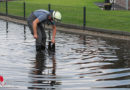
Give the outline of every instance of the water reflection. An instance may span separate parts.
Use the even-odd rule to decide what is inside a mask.
[[[6,38],[8,38],[8,22],[6,20]]]
[[[130,52],[130,48],[128,48],[130,44],[130,42],[129,41],[117,40],[114,39],[108,40],[108,38],[106,43],[109,45],[110,45],[108,49],[110,54],[111,51],[111,55],[109,54],[107,53],[109,52],[101,52],[102,57],[104,58],[104,62],[108,62],[113,64],[102,66],[101,69],[109,70],[109,72],[104,73],[97,76],[108,77],[104,79],[103,78],[101,79],[96,80],[99,81],[116,81],[114,80],[121,81],[125,81],[126,84],[125,85],[121,85],[119,84],[115,86],[112,87],[111,85],[109,88],[130,88],[130,85],[127,80],[130,80],[130,54],[129,56]],[[106,40],[105,38],[104,40]],[[111,69],[111,73],[110,71]]]
[[[117,58],[119,58],[118,64],[117,62],[114,63],[116,63],[115,67],[112,68],[130,68],[130,54],[129,56],[130,52],[129,44],[130,46],[130,41],[120,40],[116,41],[118,40],[110,39],[112,40],[107,40],[107,42],[105,43],[109,44],[109,45],[114,47],[118,47],[119,48],[115,49],[115,56],[116,54]],[[112,47],[111,50],[112,52]]]
[[[6,27],[6,38],[8,38],[8,34],[9,32],[8,27],[9,29],[9,24],[8,23],[10,22],[6,21],[5,20],[6,25],[5,23]],[[26,25],[23,25],[24,36],[24,40],[26,40],[27,36],[26,38]]]
[[[24,40],[26,40],[26,26],[24,24]]]
[[[16,24],[3,21],[0,21],[0,42],[1,40],[0,47],[0,74],[3,73],[2,75],[7,79],[7,86],[6,84],[7,89],[26,90],[54,90],[88,90],[86,89],[95,90],[106,90],[106,89],[110,90],[121,89],[126,90],[130,88],[130,49],[129,44],[130,46],[130,41],[119,40],[117,39],[106,38],[90,36],[86,35],[86,36],[81,35],[71,34],[61,32],[57,32],[56,41],[56,46],[55,53],[49,52],[48,51],[40,53],[35,52],[35,42],[27,26],[21,25]],[[48,42],[50,39],[50,31],[48,31],[48,38]]]
[[[129,44],[130,46],[130,41],[126,41],[113,39],[104,38],[94,37],[88,37],[80,36],[79,40],[77,39],[78,44],[82,45],[80,46],[82,47],[72,47],[71,50],[75,52],[78,55],[76,56],[80,55],[81,56],[76,59],[80,58],[80,59],[82,59],[75,63],[76,67],[77,65],[79,66],[78,70],[80,71],[82,71],[75,74],[79,76],[79,78],[83,78],[85,79],[88,75],[90,78],[94,78],[92,80],[96,81],[94,82],[94,86],[90,86],[93,88],[129,88],[130,86],[129,82],[130,78],[130,66],[129,68],[130,62],[129,64],[130,56],[130,51]],[[113,83],[111,84],[109,83],[113,81]],[[124,84],[123,86],[123,82],[125,82]],[[100,84],[100,85],[97,84],[101,83]],[[77,58],[73,58],[75,59]]]
[[[36,60],[33,62],[34,66],[33,69],[30,74],[31,74],[31,80],[33,80],[29,83],[32,83],[32,86],[27,88],[32,89],[38,90],[38,89],[53,90],[57,90],[57,87],[55,86],[60,85],[60,81],[59,83],[56,79],[56,61],[54,53],[52,55],[49,51],[48,55],[50,56],[47,56],[47,52],[45,51],[43,52],[37,52],[36,56]],[[48,59],[52,60],[48,63],[47,62],[47,58],[50,58]],[[51,62],[52,64],[52,66],[47,66],[47,64],[51,64],[50,63]]]

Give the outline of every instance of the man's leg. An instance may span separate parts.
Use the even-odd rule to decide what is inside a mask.
[[[42,25],[41,23],[40,28],[42,35],[42,47],[41,45],[42,50],[45,50],[46,44],[46,36],[45,29]]]
[[[38,38],[36,40],[36,51],[41,51],[42,41],[42,34],[40,26],[39,25],[37,26],[37,30]]]
[[[46,35],[45,28],[42,26],[41,25],[42,30],[41,28],[42,32],[42,49],[44,50],[46,46]]]

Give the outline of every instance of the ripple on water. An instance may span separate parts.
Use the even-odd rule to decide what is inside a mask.
[[[125,41],[105,38],[90,36],[86,35],[86,36],[72,34],[68,34],[60,32],[57,32],[56,41],[56,50],[55,55],[51,53],[45,52],[47,53],[35,53],[35,41],[30,33],[28,26],[24,30],[23,25],[19,25],[12,23],[8,23],[8,29],[6,29],[6,24],[7,22],[0,20],[0,42],[1,40],[0,47],[0,75],[4,76],[6,84],[4,88],[0,88],[2,90],[6,90],[10,89],[15,90],[42,90],[40,89],[49,90],[115,90],[119,89],[126,90],[130,88],[130,61],[130,49],[129,47],[130,41]],[[48,33],[48,31],[45,32]]]

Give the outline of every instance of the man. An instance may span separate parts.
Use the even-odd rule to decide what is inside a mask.
[[[33,36],[36,40],[36,51],[40,51],[45,49],[46,43],[46,34],[44,29],[45,29],[42,24],[43,22],[44,24],[47,23],[52,25],[53,32],[52,35],[52,39],[51,41],[54,45],[55,41],[56,29],[55,21],[60,20],[61,20],[61,13],[59,11],[55,11],[51,10],[49,11],[42,9],[38,10],[37,10],[33,12],[32,13],[28,18],[27,20],[28,22],[29,27]]]

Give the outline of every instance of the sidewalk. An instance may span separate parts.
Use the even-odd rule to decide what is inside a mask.
[[[130,40],[130,37],[129,32],[128,35],[123,35],[126,33],[127,33],[126,31],[125,33],[123,32],[114,32],[116,31],[111,32],[108,30],[102,30],[98,29],[94,28],[96,29],[92,28],[89,28],[85,30],[78,29],[68,28],[70,27],[66,28],[60,26],[57,26],[57,30],[60,31],[67,32],[68,33],[72,33],[84,35],[89,35],[101,37],[105,37],[117,39]],[[0,19],[3,20],[4,20],[16,23],[24,25],[28,25],[27,24],[26,20],[23,20],[12,18],[5,16],[0,16]],[[47,29],[51,29],[51,27],[50,26],[46,26]]]

